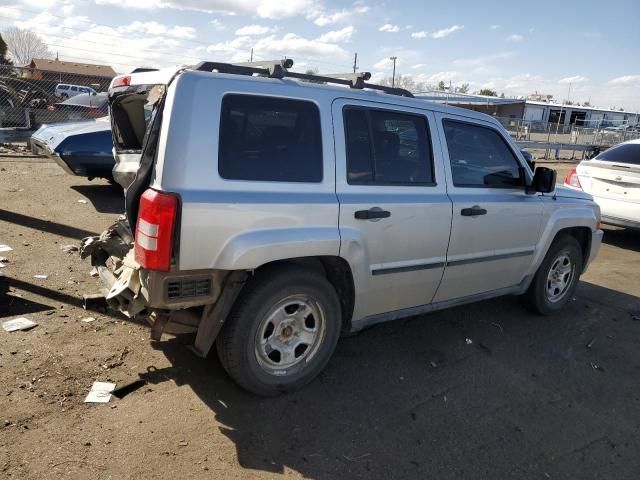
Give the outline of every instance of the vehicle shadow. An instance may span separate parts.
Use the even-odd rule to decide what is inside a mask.
[[[118,185],[106,184],[94,184],[90,185],[73,185],[71,188],[88,199],[99,213],[113,213],[118,214],[124,212],[124,197],[122,188]]]
[[[609,245],[615,246],[620,248],[637,252],[640,252],[640,231],[629,229],[620,229],[606,228],[603,238],[603,242]]]
[[[544,318],[527,313],[515,297],[502,298],[378,326],[351,338],[342,338],[332,359],[322,375],[298,392],[274,398],[260,398],[244,392],[227,377],[213,352],[206,361],[195,358],[184,346],[184,339],[178,338],[156,344],[173,366],[155,374],[192,388],[221,425],[218,430],[234,443],[239,464],[244,468],[280,474],[291,468],[306,478],[500,478],[527,477],[578,478],[596,475],[612,478],[633,477],[640,464],[634,453],[640,446],[636,433],[640,425],[640,414],[635,399],[640,393],[636,376],[640,361],[635,340],[640,332],[640,321],[632,320],[632,313],[640,310],[640,300],[635,297],[583,282],[575,298],[562,314]],[[218,432],[211,432],[208,440],[214,454]]]

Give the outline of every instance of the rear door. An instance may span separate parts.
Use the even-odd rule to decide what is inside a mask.
[[[341,255],[351,262],[357,291],[354,319],[430,303],[440,282],[444,268],[451,221],[451,203],[447,196],[440,148],[434,148],[433,140],[438,134],[434,127],[434,117],[432,112],[395,107],[377,103],[337,99],[332,106],[336,152],[336,188],[340,209],[339,219],[341,240]]]
[[[438,126],[448,159],[445,163],[449,184],[448,193],[453,202],[452,226],[445,273],[435,301],[443,301],[477,295],[517,285],[522,281],[528,269],[541,233],[543,203],[537,194],[526,194],[521,176],[522,168],[530,175],[525,162],[520,160],[506,134],[491,123],[448,114],[438,114]]]

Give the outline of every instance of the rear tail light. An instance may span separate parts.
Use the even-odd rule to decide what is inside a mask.
[[[111,88],[117,87],[128,86],[130,85],[131,80],[131,76],[121,76],[113,79],[111,86]]]
[[[135,245],[134,249],[136,262],[144,268],[151,270],[164,271],[169,271],[172,252],[174,231],[177,214],[178,202],[176,196],[148,189],[141,196],[135,236]]]
[[[565,179],[565,184],[570,185],[570,186],[582,189],[577,172],[576,168],[575,167],[570,169]]]

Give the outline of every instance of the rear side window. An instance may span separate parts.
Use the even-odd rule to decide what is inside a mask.
[[[77,91],[78,89],[77,87],[73,86],[69,88],[72,90],[70,91]]]
[[[68,90],[69,86],[67,85],[61,85],[58,87],[62,90]]]
[[[356,107],[345,107],[344,115],[347,161],[347,180],[350,185],[433,185],[433,163],[427,121],[423,116]]]
[[[317,106],[312,102],[279,98],[229,94],[224,97],[222,103],[218,166],[219,173],[222,178],[236,180],[293,182],[320,182],[322,178],[322,156],[320,115]]]
[[[606,161],[616,163],[623,163],[627,164],[640,165],[640,143],[629,143],[627,144],[620,144],[598,154],[595,158],[595,160]]]
[[[487,187],[504,188],[521,186],[520,165],[513,153],[500,134],[492,128],[463,122],[444,120],[443,125],[449,154],[454,185],[462,187]]]

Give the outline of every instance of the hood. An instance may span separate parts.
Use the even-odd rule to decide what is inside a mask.
[[[554,194],[555,196],[563,198],[572,198],[584,200],[593,201],[593,196],[581,190],[561,185],[557,185]]]
[[[69,122],[49,124],[42,125],[32,136],[32,138],[47,146],[53,153],[56,149],[65,139],[77,135],[106,131],[110,131],[111,127],[109,117],[104,117],[93,120],[86,120],[74,122]]]

